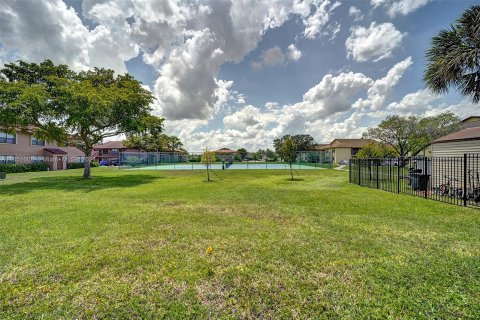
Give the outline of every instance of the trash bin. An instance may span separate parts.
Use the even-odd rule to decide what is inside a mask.
[[[6,179],[6,173],[4,172],[0,172],[0,180],[2,180]]]
[[[410,185],[413,190],[418,191],[427,191],[429,183],[430,176],[431,175],[412,172],[409,175]]]

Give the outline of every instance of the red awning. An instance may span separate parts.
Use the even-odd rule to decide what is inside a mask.
[[[54,154],[58,154],[63,155],[67,154],[67,152],[63,150],[56,148],[44,148],[44,150],[50,153]]]

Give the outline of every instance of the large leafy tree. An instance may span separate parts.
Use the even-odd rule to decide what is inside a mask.
[[[279,150],[284,141],[288,139],[292,139],[292,140],[297,147],[297,151],[309,151],[314,150],[316,144],[315,139],[311,136],[307,134],[300,134],[298,135],[285,135],[281,138],[277,139],[274,140],[274,147],[276,152],[279,153]]]
[[[431,48],[427,52],[426,56],[428,61],[427,67],[424,73],[424,79],[428,87],[436,93],[442,93],[447,92],[450,87],[456,87],[463,95],[472,97],[473,102],[479,103],[480,99],[480,5],[475,5],[465,11],[461,17],[448,29],[441,30],[437,35],[432,38]]]
[[[368,128],[363,137],[380,141],[392,147],[400,157],[404,157],[408,155],[414,156],[431,144],[432,141],[445,135],[449,134],[458,130],[460,119],[451,112],[447,112],[434,116],[421,118],[413,116],[389,116],[376,127]]]
[[[129,132],[149,132],[155,135],[163,131],[163,119],[150,115],[153,98],[150,92],[142,87],[141,83],[129,75],[115,75],[112,70],[94,68],[88,71],[74,72],[65,65],[54,65],[52,61],[46,60],[40,64],[20,61],[14,63],[6,64],[0,73],[0,125],[10,130],[21,127],[33,126],[34,135],[48,141],[56,141],[61,145],[74,146],[84,152],[86,157],[83,177],[90,178],[90,162],[94,146],[106,138]]]

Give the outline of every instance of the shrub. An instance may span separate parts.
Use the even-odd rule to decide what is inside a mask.
[[[0,164],[0,172],[11,173],[33,172],[44,171],[48,171],[49,169],[48,165],[45,163],[20,163],[16,164]]]
[[[67,169],[75,169],[84,168],[84,162],[77,162],[73,163],[67,163]],[[94,161],[91,162],[91,167],[99,167],[99,163]]]

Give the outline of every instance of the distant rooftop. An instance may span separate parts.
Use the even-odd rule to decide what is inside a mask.
[[[341,138],[343,139],[335,139],[329,144],[320,148],[320,150],[323,150],[331,148],[361,148],[368,144],[372,142],[374,142],[374,140],[368,139],[345,139]]]
[[[440,143],[456,141],[469,140],[476,140],[480,139],[480,127],[470,127],[472,128],[467,128],[462,130],[442,137],[433,141],[432,143]]]

